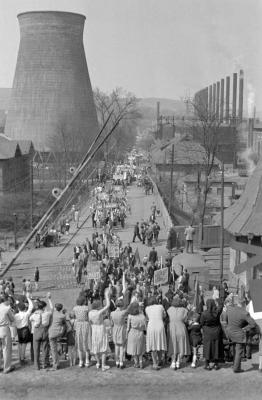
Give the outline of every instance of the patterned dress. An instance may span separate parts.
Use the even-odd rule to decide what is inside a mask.
[[[94,354],[104,353],[108,351],[109,350],[108,341],[108,337],[106,327],[104,323],[104,314],[103,310],[91,310],[89,313],[89,320],[91,325],[92,333],[91,348],[91,352]]]
[[[191,355],[191,349],[187,329],[185,325],[185,321],[187,320],[188,311],[182,307],[175,307],[171,306],[167,311],[169,318],[169,332],[168,330],[169,338],[168,342],[169,344],[168,349],[168,353],[170,356],[174,354],[177,355],[178,353],[182,357],[185,355]]]
[[[75,316],[76,320],[75,321],[75,340],[76,346],[78,351],[83,351],[85,352],[90,350],[91,346],[91,330],[90,325],[88,319],[88,315],[89,311],[88,306],[85,305],[79,306],[78,305],[73,308],[73,312]]]
[[[111,319],[113,323],[113,340],[114,344],[119,345],[125,345],[126,341],[126,321],[127,311],[125,310],[116,310],[111,313]]]
[[[128,320],[128,326],[130,329],[128,333],[127,348],[127,353],[134,356],[141,355],[145,354],[146,345],[146,341],[144,332],[146,331],[146,319],[144,315],[145,314],[140,314],[136,315],[129,315]]]

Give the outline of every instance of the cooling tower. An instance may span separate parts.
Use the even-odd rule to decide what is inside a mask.
[[[20,43],[10,104],[6,124],[6,134],[12,138],[32,140],[37,151],[47,151],[52,150],[52,143],[63,143],[60,136],[66,136],[68,142],[70,136],[70,144],[72,151],[76,150],[76,146],[80,147],[82,151],[86,150],[98,131],[98,122],[83,44],[83,35],[85,16],[66,12],[41,11],[18,14],[18,19],[20,27]]]

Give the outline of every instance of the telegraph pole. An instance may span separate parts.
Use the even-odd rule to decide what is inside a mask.
[[[171,159],[171,163],[170,180],[170,192],[169,209],[169,213],[171,214],[173,199],[173,178],[174,162],[174,144],[172,144],[172,150]]]
[[[33,161],[34,160],[30,159],[30,226],[32,230],[33,228]]]
[[[15,213],[13,214],[14,218],[14,248],[16,249],[18,248],[17,237],[17,214]]]
[[[224,162],[222,162],[221,185],[221,217],[220,236],[220,282],[222,285],[223,277],[223,268],[224,248]]]

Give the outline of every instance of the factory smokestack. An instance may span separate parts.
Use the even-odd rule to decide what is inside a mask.
[[[239,101],[238,114],[239,120],[241,123],[243,116],[243,100],[244,82],[244,74],[243,70],[240,70],[239,79]]]
[[[212,103],[213,105],[212,101],[213,103],[212,94],[212,85],[210,85],[209,88],[208,106],[209,116],[211,119],[212,115]]]
[[[17,15],[20,27],[20,43],[10,104],[6,124],[6,134],[12,138],[32,140],[37,151],[50,151],[50,138],[54,138],[61,131],[68,134],[76,146],[74,150],[86,151],[98,130],[98,122],[83,44],[83,32],[85,20],[85,16],[66,12],[42,11],[38,12],[28,12]]]
[[[220,100],[220,120],[223,124],[224,116],[224,79],[221,79],[221,83],[220,87],[221,85]]]
[[[216,85],[214,82],[213,87],[213,97],[212,102],[213,100],[212,110],[212,114],[214,118],[216,111]]]
[[[227,123],[229,122],[230,108],[230,78],[228,75],[226,78],[226,101],[225,118]]]
[[[220,81],[218,81],[216,85],[217,90],[216,101],[216,119],[219,120],[220,103]]]
[[[233,121],[235,124],[236,120],[237,100],[237,73],[234,73],[233,76],[233,89],[232,106],[232,115]]]

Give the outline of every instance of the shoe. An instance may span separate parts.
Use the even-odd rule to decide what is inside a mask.
[[[86,362],[85,365],[85,367],[89,368],[91,364],[89,363],[91,362]]]
[[[219,370],[220,369],[219,365],[215,364],[214,363],[214,368],[213,366],[214,370]]]
[[[140,363],[139,366],[140,369],[144,369],[143,363]]]
[[[176,362],[176,369],[179,369],[180,367],[180,363],[178,362]]]
[[[98,363],[96,363],[96,369],[99,369],[100,368],[100,364]]]
[[[50,371],[57,371],[59,369],[57,367],[53,367],[48,369]]]
[[[194,363],[192,363],[191,366],[191,368],[196,368],[196,364]]]
[[[234,373],[242,373],[245,371],[241,369],[237,369],[239,370],[233,370]]]
[[[121,364],[120,365],[120,369],[124,369],[125,367],[125,365]]]
[[[120,366],[119,362],[116,362],[116,367],[119,368]]]
[[[206,370],[211,371],[212,369],[213,368],[209,365],[207,365],[203,368]]]
[[[110,366],[106,365],[105,365],[103,366],[102,367],[102,371],[104,372],[110,369]]]
[[[176,370],[176,363],[174,362],[172,362],[170,366],[170,369]]]
[[[12,366],[7,369],[2,372],[5,374],[7,374],[15,370],[15,366]]]
[[[84,363],[83,362],[79,362],[79,367],[82,368],[84,367]]]
[[[157,365],[153,365],[152,368],[154,370],[158,370],[156,371],[160,370],[160,367]]]
[[[134,367],[135,368],[139,368],[139,364],[136,364],[135,362]]]

